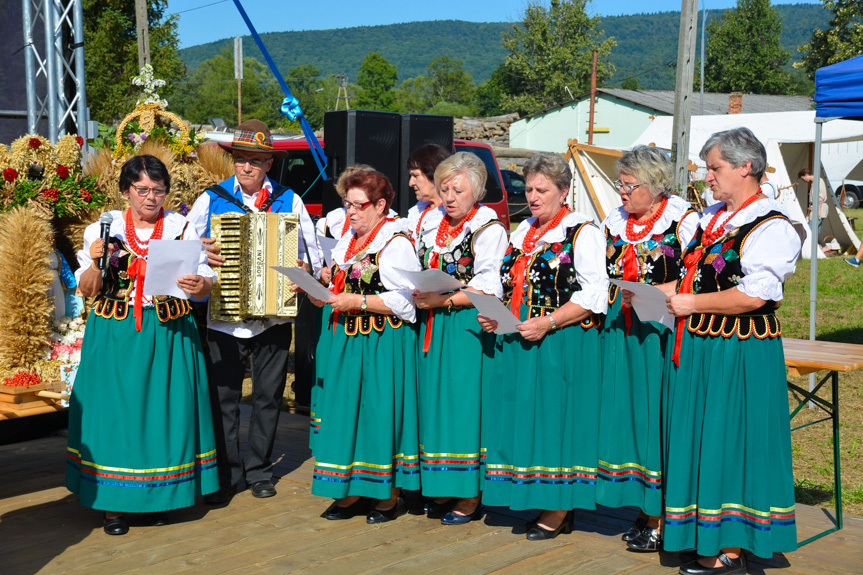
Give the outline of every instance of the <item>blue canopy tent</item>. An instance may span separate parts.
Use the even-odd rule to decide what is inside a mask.
[[[821,151],[823,124],[833,120],[842,119],[863,121],[863,55],[851,59],[818,69],[815,76],[816,91],[814,97],[816,108],[815,122],[816,130],[813,164],[813,186],[817,186],[821,176]],[[818,261],[817,257],[818,243],[813,241],[811,245],[810,272],[810,340],[815,340],[815,318],[817,295],[817,273]],[[810,237],[816,238],[818,229],[819,193],[812,193],[812,207],[810,217]],[[814,384],[814,373],[810,377],[810,390]]]

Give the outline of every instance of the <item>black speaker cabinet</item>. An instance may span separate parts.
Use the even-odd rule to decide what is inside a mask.
[[[360,110],[342,110],[325,113],[324,130],[325,152],[328,158],[327,175],[329,179],[324,187],[323,200],[323,214],[341,206],[341,201],[335,191],[335,182],[345,167],[354,164],[367,164],[385,174],[391,180],[397,195],[393,208],[398,211],[398,185],[400,173],[399,154],[401,115],[396,113]]]
[[[397,193],[398,207],[393,208],[405,217],[409,208],[416,203],[416,197],[412,189],[407,185],[410,177],[407,168],[407,161],[411,153],[426,144],[436,144],[449,150],[453,151],[453,125],[454,121],[452,116],[414,114],[403,114],[401,122],[400,166],[401,170],[401,176],[398,182]]]

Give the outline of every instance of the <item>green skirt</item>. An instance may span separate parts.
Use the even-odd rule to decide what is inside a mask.
[[[417,491],[420,487],[416,382],[416,327],[405,323],[395,329],[387,322],[382,331],[372,330],[367,334],[346,335],[344,323],[344,314],[340,314],[335,331],[329,325],[321,334],[319,345],[327,348],[326,357],[316,362],[317,378],[312,392],[317,429],[313,452],[315,459],[312,494],[339,499],[348,496],[357,495],[380,499],[390,498],[393,487]]]
[[[628,336],[618,288],[612,285],[612,293],[616,296],[609,306],[604,330],[601,335],[603,362],[603,371],[599,418],[598,470],[597,503],[610,507],[636,506],[650,516],[658,516],[662,514],[661,429],[661,396],[665,346],[670,330],[660,324],[640,321],[633,310],[631,317],[631,326]]]
[[[508,507],[515,510],[528,509],[566,510],[575,508],[594,509],[596,500],[598,419],[601,369],[599,334],[597,329],[573,325],[548,334],[538,342],[528,342],[516,333],[498,336],[493,348],[483,356],[483,443],[485,454],[483,502],[488,505]]]
[[[700,555],[716,555],[722,547],[742,547],[760,557],[771,557],[774,552],[794,551],[797,547],[789,413],[782,338],[758,339],[754,336],[746,339],[716,337],[706,338],[683,331],[679,369],[671,361],[673,338],[669,338],[666,387],[663,392],[666,488],[664,546],[667,552],[695,547]]]
[[[483,332],[477,321],[477,311],[473,308],[447,310],[443,308],[434,310],[428,353],[422,353],[427,328],[427,312],[421,315],[418,346],[417,378],[419,413],[420,465],[423,495],[434,497],[474,497],[480,493],[482,478],[480,461],[481,435],[481,360],[484,347],[489,348],[494,344],[494,336]]]
[[[107,319],[91,313],[87,322],[82,350],[82,358],[70,400],[66,484],[84,506],[102,510],[125,512],[157,512],[192,506],[196,496],[218,491],[215,443],[205,365],[198,332],[191,315],[161,323],[154,308],[144,308],[141,332],[137,332],[131,310],[125,320]]]

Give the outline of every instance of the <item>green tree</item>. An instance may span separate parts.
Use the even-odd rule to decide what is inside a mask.
[[[536,3],[529,4],[521,22],[514,25],[511,31],[502,34],[502,42],[508,53],[504,63],[504,69],[507,75],[502,107],[523,114],[529,114],[558,105],[568,99],[566,86],[574,93],[586,91],[590,84],[593,50],[598,51],[597,80],[600,84],[613,74],[614,67],[609,60],[612,47],[616,44],[613,38],[602,39],[599,17],[589,17],[586,10],[589,0],[551,0],[549,7]]]
[[[724,11],[720,19],[708,22],[704,74],[706,91],[723,93],[735,91],[759,94],[786,94],[790,84],[790,74],[782,68],[790,60],[790,54],[781,47],[780,40],[782,25],[781,16],[768,0],[738,0],[736,9]]]
[[[475,87],[472,77],[465,71],[461,60],[454,60],[446,56],[441,56],[432,60],[427,67],[427,78],[426,87],[428,91],[428,99],[431,106],[444,102],[466,105],[470,103]]]
[[[427,98],[428,90],[426,84],[428,79],[422,75],[405,80],[395,91],[395,101],[394,110],[404,113],[425,113],[430,106]]]
[[[495,116],[507,113],[503,106],[503,100],[507,92],[507,85],[508,76],[502,64],[493,72],[489,80],[478,86],[474,93],[473,106],[478,116]]]
[[[627,76],[623,81],[621,85],[622,88],[628,90],[639,90],[639,84],[638,79],[632,76]]]
[[[822,0],[825,9],[833,13],[827,30],[814,29],[810,42],[797,49],[804,54],[802,63],[795,63],[795,68],[803,68],[811,79],[814,79],[815,71],[819,68],[855,57],[863,54],[863,0]]]
[[[237,126],[237,85],[234,76],[233,54],[230,48],[225,48],[220,54],[204,62],[188,76],[187,80],[178,86],[174,100],[174,110],[192,123],[207,123],[210,117],[223,117],[230,126]],[[266,122],[272,130],[280,127],[288,121],[279,111],[280,105],[284,96],[277,82],[271,75],[268,68],[253,58],[246,57],[243,61],[244,65],[244,77],[242,81],[242,107],[244,119],[256,118]]]
[[[88,102],[93,120],[105,123],[113,123],[132,111],[140,91],[130,83],[131,78],[139,74],[135,12],[135,0],[83,0],[85,50],[84,51]],[[159,94],[171,102],[174,85],[184,74],[185,69],[178,50],[177,16],[165,16],[168,5],[167,0],[148,0],[148,14],[151,61],[157,77],[165,80],[169,83]]]
[[[357,100],[360,107],[386,111],[392,110],[395,103],[395,87],[398,79],[396,66],[392,64],[378,52],[370,52],[360,65],[357,84],[360,89]]]

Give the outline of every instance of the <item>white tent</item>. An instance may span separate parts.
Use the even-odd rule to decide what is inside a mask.
[[[767,176],[783,192],[780,199],[789,211],[792,220],[805,224],[808,205],[808,184],[797,181],[797,174],[802,167],[811,168],[815,140],[814,111],[712,116],[692,116],[690,126],[690,159],[698,165],[704,166],[697,153],[712,133],[742,126],[749,128],[766,147],[768,164],[777,171]],[[844,249],[851,245],[858,247],[860,243],[833,197],[828,199],[828,216],[823,225],[821,235],[835,237]],[[671,147],[673,117],[658,117],[632,145],[655,145],[667,149]],[[823,142],[841,143],[863,140],[863,123],[843,120],[838,120],[824,126]],[[850,160],[841,152],[842,146],[837,146],[837,154],[823,156],[822,165],[830,180],[851,177],[858,170],[847,167],[859,164],[860,158]],[[809,257],[811,249],[807,236],[802,252],[804,257]]]

